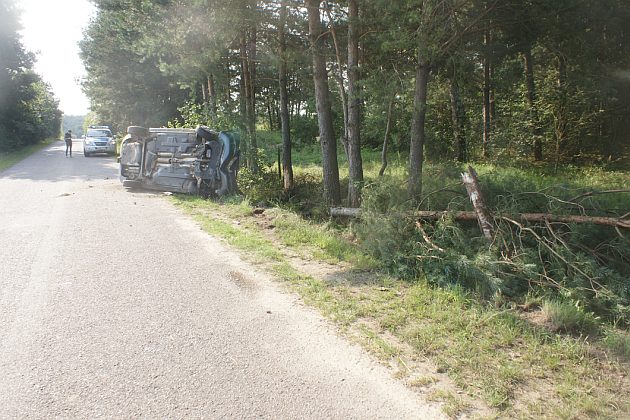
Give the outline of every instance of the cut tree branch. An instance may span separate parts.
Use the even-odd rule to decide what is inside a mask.
[[[630,220],[624,218],[604,217],[589,216],[569,215],[565,216],[546,213],[524,213],[510,216],[515,219],[526,222],[541,222],[562,223],[591,224],[615,227],[622,229],[630,229]],[[473,211],[458,211],[454,212],[446,211],[417,211],[412,214],[420,219],[437,220],[450,214],[454,220],[463,221],[477,221],[477,213]],[[335,207],[330,209],[331,216],[340,217],[361,217],[361,209],[355,208]]]
[[[589,197],[596,195],[604,194],[617,193],[630,193],[630,189],[617,189],[613,190],[597,191],[592,191],[582,194],[579,195],[568,200],[570,202],[574,202],[578,200],[579,199]]]

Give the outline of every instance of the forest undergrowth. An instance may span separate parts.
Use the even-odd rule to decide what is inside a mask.
[[[370,351],[398,369],[409,384],[429,391],[441,373],[447,375],[464,393],[433,389],[429,395],[443,401],[447,414],[457,416],[470,410],[470,398],[479,398],[500,416],[585,417],[616,417],[630,413],[625,392],[629,380],[630,338],[628,333],[630,298],[630,238],[627,232],[607,226],[558,223],[526,224],[515,217],[518,213],[535,212],[568,215],[623,217],[630,207],[630,194],[624,188],[630,184],[630,174],[622,169],[565,167],[560,174],[548,167],[503,167],[475,163],[483,193],[496,221],[494,240],[486,241],[475,222],[456,222],[452,212],[472,209],[459,177],[465,167],[454,164],[428,164],[424,174],[424,201],[413,205],[405,199],[404,166],[394,157],[384,178],[376,176],[380,165],[376,152],[365,154],[366,185],[363,190],[362,216],[357,219],[331,219],[321,201],[321,169],[309,153],[295,155],[296,189],[289,195],[283,193],[275,164],[261,156],[262,172],[241,171],[239,183],[244,196],[219,203],[180,198],[179,203],[202,221],[209,230],[252,255],[274,253],[272,271],[291,285],[302,297],[340,325],[353,331]],[[277,251],[278,242],[308,259],[345,264],[346,281],[311,277],[290,266]],[[450,210],[437,221],[420,220],[413,214],[418,210]],[[417,375],[411,365],[419,360],[428,360],[436,367],[433,373]],[[252,209],[264,207],[267,220],[262,229]],[[212,214],[240,220],[237,226]]]
[[[630,220],[630,173],[623,168],[583,167],[566,166],[560,172],[551,166],[499,166],[483,163],[473,164],[479,175],[481,191],[494,218],[495,232],[490,242],[484,238],[476,222],[455,221],[454,212],[472,210],[472,205],[460,178],[465,165],[449,164],[428,164],[423,177],[423,198],[420,204],[407,200],[404,158],[394,158],[383,178],[377,175],[380,163],[376,152],[365,154],[366,183],[363,191],[362,214],[359,220],[330,220],[329,209],[321,204],[321,170],[308,148],[305,154],[296,154],[296,189],[290,194],[283,193],[274,165],[254,175],[245,170],[239,182],[246,197],[254,204],[272,204],[294,212],[312,221],[333,224],[339,231],[351,235],[362,250],[375,259],[388,274],[411,281],[421,278],[439,286],[447,287],[457,285],[496,305],[532,305],[531,301],[553,300],[565,307],[571,306],[583,321],[574,326],[558,325],[559,329],[579,334],[597,332],[599,325],[611,325],[626,329],[630,324],[630,234],[629,229],[585,223],[549,222],[526,223],[517,218],[522,213],[540,213],[561,216],[605,217],[609,219]],[[416,212],[420,210],[448,211],[436,221],[418,219]]]

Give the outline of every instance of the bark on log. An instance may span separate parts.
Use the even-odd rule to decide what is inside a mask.
[[[468,166],[468,171],[461,174],[462,179],[474,208],[475,210],[481,231],[488,240],[492,240],[494,232],[494,228],[492,216],[486,206],[478,183],[476,171],[470,166]]]
[[[630,220],[618,218],[585,216],[556,216],[551,214],[537,213],[524,213],[519,215],[519,218],[524,221],[532,222],[539,221],[545,221],[563,223],[585,223],[630,229]]]
[[[509,215],[510,218],[526,222],[539,222],[546,221],[554,223],[573,223],[580,224],[587,223],[620,228],[625,229],[630,229],[630,220],[618,218],[570,215],[563,216],[544,213],[524,213],[516,215]],[[451,214],[455,220],[462,221],[473,221],[477,220],[477,213],[473,211],[459,211],[455,212],[443,211],[418,211],[413,214],[420,219],[435,220],[439,219],[444,216]],[[361,217],[361,209],[355,208],[335,207],[330,209],[331,216],[348,217]],[[496,217],[501,219],[501,216]]]
[[[330,210],[330,215],[334,217],[360,217],[361,215],[361,209],[359,208],[336,207],[335,207],[331,207]]]

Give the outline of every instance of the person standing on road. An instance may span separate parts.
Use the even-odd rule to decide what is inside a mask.
[[[64,139],[65,137],[66,151],[65,153],[67,158],[69,152],[71,158],[72,156],[72,132],[73,131],[69,130],[65,133]]]

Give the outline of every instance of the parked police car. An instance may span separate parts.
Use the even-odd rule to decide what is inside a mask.
[[[109,127],[107,126],[99,126],[91,125],[83,137],[83,144],[84,156],[87,157],[97,153],[103,153],[112,155],[116,154],[116,142]]]

